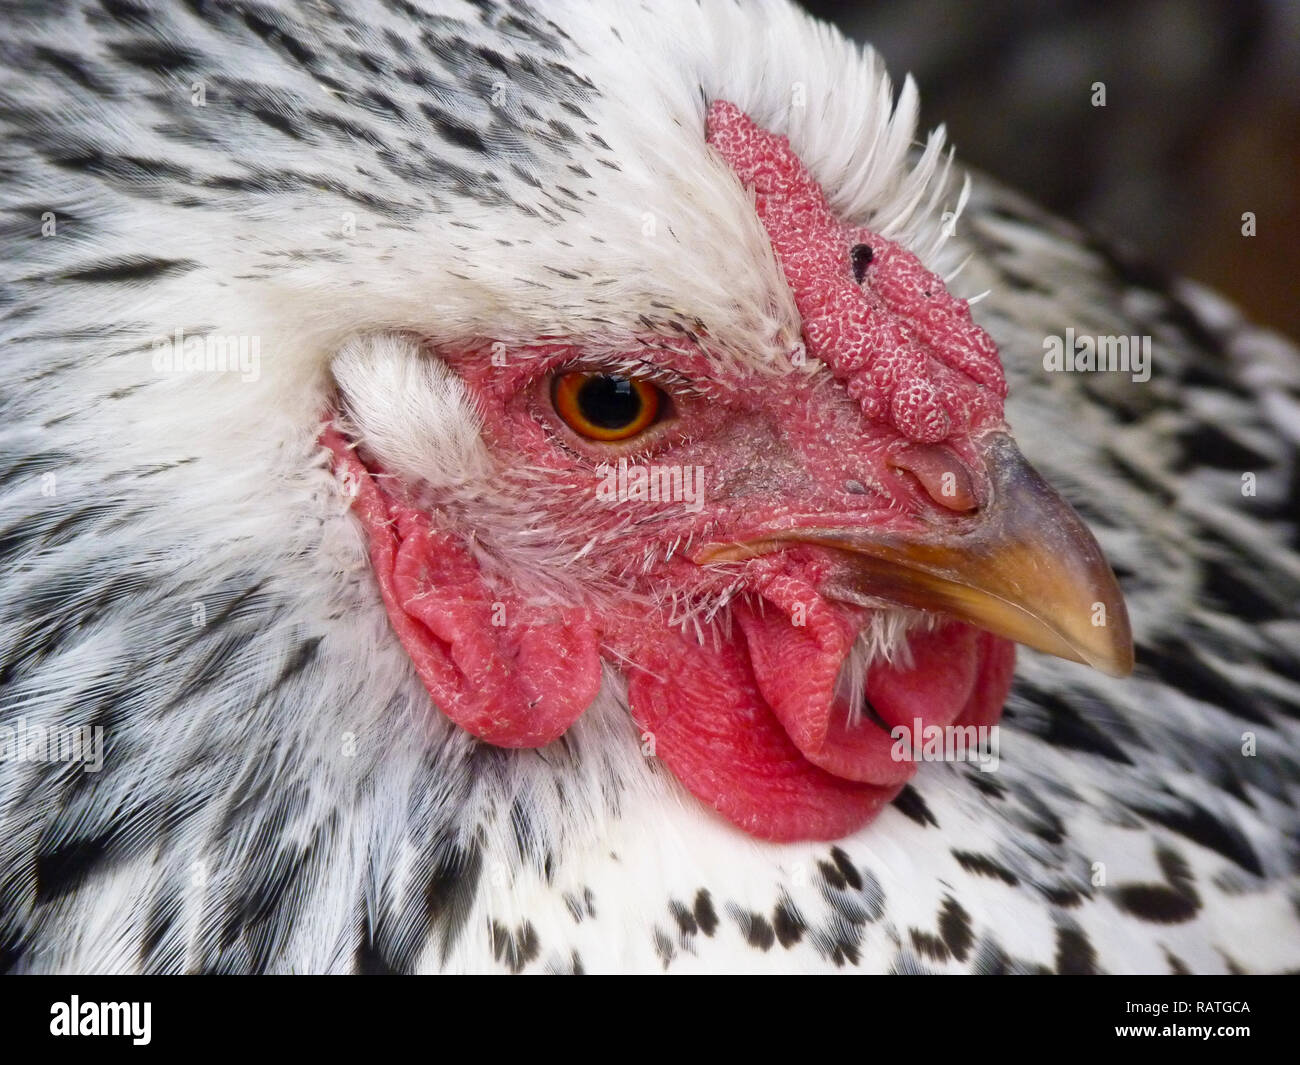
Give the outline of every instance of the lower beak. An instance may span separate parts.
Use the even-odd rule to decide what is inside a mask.
[[[1095,667],[1116,677],[1131,673],[1134,661],[1131,631],[1122,593],[1096,541],[1074,511],[1023,458],[1008,435],[990,436],[985,456],[991,486],[990,499],[960,532],[940,531],[914,536],[845,527],[797,529],[741,544],[716,545],[703,552],[699,561],[733,560],[780,549],[796,542],[836,549],[844,561],[821,591],[830,598],[875,607],[892,604],[942,612],[1035,649]]]

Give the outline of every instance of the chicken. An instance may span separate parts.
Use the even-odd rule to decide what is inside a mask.
[[[1300,358],[1201,289],[1158,282],[989,182],[959,179],[940,130],[914,146],[918,94],[909,79],[897,97],[875,58],[787,5],[292,4],[114,4],[11,18],[0,99],[6,150],[0,634],[0,963],[16,971],[802,970],[1269,971],[1300,965],[1295,488]],[[1150,373],[1054,372],[1044,353],[1065,333],[1150,341]],[[925,746],[931,737],[987,740],[982,761]]]

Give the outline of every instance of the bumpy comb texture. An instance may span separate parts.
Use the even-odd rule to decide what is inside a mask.
[[[779,258],[802,317],[807,353],[827,365],[873,420],[886,422],[911,441],[936,444],[955,434],[967,434],[1002,423],[1006,383],[993,339],[972,322],[967,301],[951,297],[939,277],[925,268],[914,254],[865,228],[844,224],[833,214],[821,189],[783,137],[762,129],[732,103],[717,100],[708,111],[708,139],[755,196],[757,210]],[[872,249],[861,285],[855,277],[853,248],[861,243]]]

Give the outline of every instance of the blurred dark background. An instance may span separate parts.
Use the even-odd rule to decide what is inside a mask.
[[[1300,339],[1300,0],[1100,0],[1048,3],[1037,0],[903,0],[850,3],[804,0],[805,7],[880,51],[896,83],[910,70],[922,91],[924,129],[945,122],[961,161],[987,172],[1171,273],[1188,275],[1227,293],[1258,321]],[[1241,214],[1256,214],[1257,236],[1243,237]],[[1106,107],[1091,106],[1094,82],[1106,83]]]

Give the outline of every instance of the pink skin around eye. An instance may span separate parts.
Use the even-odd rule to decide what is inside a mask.
[[[535,576],[486,565],[490,545],[480,529],[459,528],[453,511],[416,509],[332,429],[323,436],[339,468],[361,485],[354,507],[369,535],[372,561],[392,624],[438,709],[467,731],[497,746],[540,746],[559,737],[597,696],[603,667],[624,679],[630,716],[628,743],[653,738],[655,755],[693,795],[746,832],[773,840],[836,839],[869,822],[915,772],[915,763],[874,720],[852,721],[836,681],[872,612],[820,594],[839,560],[821,548],[784,549],[730,565],[698,564],[700,544],[739,542],[776,530],[839,524],[902,532],[962,520],[981,503],[980,436],[1003,427],[1005,384],[993,342],[970,319],[969,310],[907,251],[865,228],[840,222],[786,140],[762,130],[731,104],[719,102],[708,113],[708,141],[750,190],[803,320],[805,346],[820,372],[739,379],[727,390],[710,387],[717,370],[706,351],[682,341],[647,338],[649,363],[700,384],[701,395],[681,397],[681,431],[646,440],[636,461],[701,472],[699,500],[600,501],[601,459],[617,454],[564,438],[545,402],[546,375],[595,353],[555,338],[510,348],[490,344],[438,354],[463,378],[483,421],[483,438],[499,469],[498,497],[518,480],[529,533],[563,528],[572,538],[563,546],[592,584],[618,591],[594,608],[575,581],[567,605],[524,593]],[[873,662],[865,681],[865,699],[886,726],[994,724],[1008,692],[1015,654],[1011,644],[953,620],[911,635],[907,660]],[[672,614],[680,597],[714,597],[730,588],[729,625],[696,630]],[[852,247],[866,243],[874,252],[860,284],[854,278]]]

